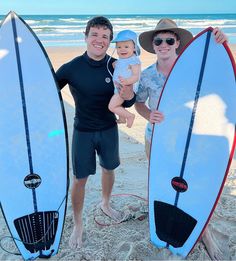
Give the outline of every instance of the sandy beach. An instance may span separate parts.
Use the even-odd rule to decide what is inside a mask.
[[[181,257],[175,256],[166,249],[159,249],[152,245],[149,239],[148,218],[142,220],[136,219],[132,219],[126,222],[119,224],[115,224],[102,214],[98,208],[101,196],[101,172],[98,163],[96,175],[90,177],[86,189],[86,194],[84,210],[84,219],[85,231],[83,239],[85,243],[81,249],[73,250],[69,248],[68,241],[73,228],[73,224],[72,209],[69,190],[69,195],[65,225],[59,252],[56,256],[52,257],[51,260],[134,260],[181,260]],[[130,110],[137,115],[133,127],[130,129],[123,125],[119,125],[121,165],[116,169],[116,181],[114,187],[112,201],[113,206],[117,209],[123,210],[127,214],[131,214],[129,206],[142,210],[147,197],[148,179],[148,162],[145,155],[144,148],[144,133],[146,122],[143,118],[136,113],[134,107]],[[236,196],[236,161],[233,160],[224,189],[214,213],[210,221],[209,228],[214,237],[216,244],[220,247],[224,254],[224,260],[236,260],[236,206],[235,202]],[[68,47],[48,47],[47,52],[55,70],[64,63],[83,52],[86,48]],[[71,141],[74,113],[74,103],[67,86],[62,92],[66,114],[69,136],[69,142],[71,146]],[[206,250],[203,244],[200,241],[186,260],[210,260]],[[141,59],[143,69],[154,62],[156,57],[142,50]],[[7,253],[0,249],[0,260],[22,260],[21,256],[17,256]],[[9,234],[2,214],[0,212],[0,238]],[[232,52],[236,60],[236,45],[230,45]],[[72,182],[72,169],[70,163],[70,178]],[[108,53],[113,53],[111,48]]]

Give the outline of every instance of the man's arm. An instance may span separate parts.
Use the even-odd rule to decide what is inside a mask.
[[[138,113],[144,118],[152,124],[155,123],[161,123],[164,119],[164,115],[160,112],[156,110],[155,111],[151,111],[146,105],[145,103],[141,102],[136,102],[135,104],[135,108]]]
[[[134,105],[136,100],[136,95],[133,91],[133,98],[132,98],[129,100],[125,100],[122,105],[122,106],[126,108],[130,107]]]
[[[118,88],[120,97],[124,99],[125,100],[123,104],[121,105],[124,107],[130,107],[134,104],[136,100],[136,96],[133,90],[133,85],[129,85],[123,86],[119,83],[117,82],[115,83],[117,88]]]
[[[58,86],[59,92],[68,82],[65,76],[65,73],[66,69],[65,65],[62,65],[56,72],[56,79]]]

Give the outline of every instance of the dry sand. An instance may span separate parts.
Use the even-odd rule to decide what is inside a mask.
[[[65,226],[59,252],[56,256],[51,258],[51,260],[158,260],[179,260],[182,258],[172,255],[167,249],[159,249],[152,245],[149,240],[148,219],[141,220],[133,220],[120,224],[116,224],[109,226],[102,226],[97,224],[94,219],[105,224],[109,224],[110,220],[103,216],[97,207],[100,201],[101,191],[101,187],[100,183],[101,175],[100,169],[98,166],[96,175],[90,177],[86,188],[86,195],[84,211],[84,220],[85,228],[83,248],[76,250],[69,249],[68,242],[73,226],[71,201],[69,196]],[[119,125],[120,141],[120,148],[121,164],[116,173],[116,180],[113,193],[122,195],[113,197],[112,201],[115,208],[127,211],[128,206],[134,206],[140,208],[145,204],[144,200],[138,198],[134,196],[126,195],[127,193],[145,198],[147,197],[148,163],[145,156],[144,147],[144,132],[146,121],[137,114],[133,108],[130,109],[136,114],[135,122],[131,130],[123,125]],[[236,163],[233,162],[222,194],[216,209],[211,219],[209,227],[217,244],[224,251],[224,260],[236,260],[236,206],[235,202],[236,194]],[[83,52],[85,48],[46,48],[55,70],[62,64]],[[71,146],[71,140],[74,112],[74,104],[67,87],[62,90],[66,112],[70,144]],[[195,247],[192,253],[188,256],[187,260],[210,260],[210,259],[203,245],[200,241]],[[142,66],[146,67],[155,61],[155,56],[147,53],[143,51],[141,56]],[[9,254],[0,249],[0,260],[22,260],[21,257]],[[0,238],[5,235],[9,234],[3,218],[0,212]],[[230,45],[235,58],[236,58],[236,45]],[[70,177],[72,181],[71,164],[70,166]]]

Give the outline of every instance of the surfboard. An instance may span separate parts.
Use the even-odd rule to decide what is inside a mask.
[[[27,260],[39,257],[50,257],[58,252],[65,218],[68,186],[68,146],[65,114],[61,96],[58,91],[52,66],[41,43],[29,26],[18,16],[14,12],[10,12],[2,22],[0,29],[0,146],[0,199],[2,211],[12,237],[23,258]]]
[[[157,107],[166,117],[161,124],[154,124],[151,146],[149,168],[149,216],[150,236],[152,243],[158,247],[168,248],[175,254],[186,257],[201,237],[212,215],[223,188],[235,149],[236,97],[236,86],[235,81],[236,69],[233,57],[227,44],[217,44],[212,34],[212,28],[208,28],[195,37],[177,59],[165,84]]]

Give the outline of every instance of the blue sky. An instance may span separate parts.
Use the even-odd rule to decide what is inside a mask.
[[[98,15],[113,14],[177,14],[184,13],[182,14],[205,13],[236,13],[236,0],[159,0],[88,0],[14,0],[0,0],[0,14],[7,14],[10,10],[14,11],[20,15],[25,14],[94,14]]]

